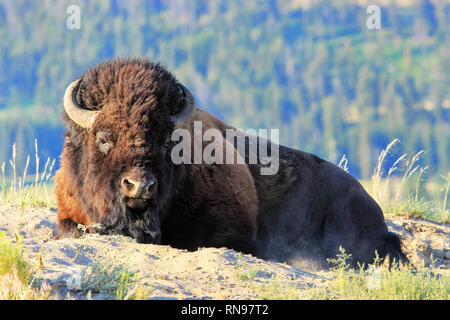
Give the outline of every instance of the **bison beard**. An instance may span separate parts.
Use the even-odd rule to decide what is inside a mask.
[[[100,234],[119,234],[132,237],[139,243],[152,243],[159,244],[161,241],[161,228],[158,213],[154,205],[143,210],[135,210],[127,206],[124,201],[120,201],[119,208],[114,211],[119,214],[112,215],[104,220],[99,231]]]
[[[66,139],[61,159],[61,168],[56,175],[56,193],[58,205],[58,237],[79,236],[77,224],[88,225],[101,224],[100,233],[131,236],[141,243],[154,243],[192,250],[202,247],[227,247],[268,259],[291,261],[300,256],[314,259],[321,266],[327,266],[327,259],[336,256],[341,245],[353,256],[352,264],[373,262],[376,251],[383,260],[387,255],[392,260],[407,262],[399,237],[388,231],[381,209],[354,178],[336,166],[313,155],[279,145],[279,171],[273,176],[260,175],[261,164],[248,164],[249,154],[245,154],[246,164],[221,165],[215,164],[174,165],[170,158],[170,135],[176,127],[193,132],[193,121],[202,121],[203,129],[216,128],[225,136],[226,130],[233,128],[196,106],[192,94],[161,66],[145,59],[135,58],[108,61],[90,69],[68,87],[64,96],[64,109],[62,116],[67,128]]]

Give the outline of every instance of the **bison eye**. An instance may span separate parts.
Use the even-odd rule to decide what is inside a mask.
[[[106,155],[107,155],[112,148],[113,146],[109,139],[109,135],[107,133],[103,132],[98,132],[96,135],[96,143],[99,150],[101,152]]]

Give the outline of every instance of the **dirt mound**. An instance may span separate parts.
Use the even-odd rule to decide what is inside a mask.
[[[87,296],[79,292],[81,270],[96,261],[109,261],[117,263],[125,263],[129,269],[138,272],[138,286],[151,287],[148,298],[159,299],[252,299],[261,298],[262,288],[269,287],[275,283],[278,287],[286,285],[302,288],[326,281],[327,272],[309,272],[286,264],[261,260],[249,255],[244,255],[226,248],[203,248],[195,252],[191,252],[158,245],[138,244],[131,238],[116,236],[87,235],[79,239],[53,240],[56,229],[56,209],[25,207],[22,214],[19,206],[6,205],[0,207],[0,230],[5,230],[8,237],[13,237],[19,232],[24,238],[23,240],[31,255],[31,261],[40,265],[39,278],[48,282],[62,299],[68,294],[77,299],[83,299]],[[416,265],[428,265],[432,262],[429,256],[433,255],[435,265],[441,269],[448,269],[450,265],[450,251],[449,226],[421,220],[396,217],[387,217],[389,229],[402,236],[411,262]],[[91,298],[104,299],[109,297],[103,294],[93,294]],[[251,279],[251,285],[242,279]]]
[[[450,269],[450,225],[436,222],[426,221],[422,219],[401,217],[386,216],[386,221],[390,230],[398,234],[402,239],[406,253],[412,264],[419,267],[423,264],[428,267],[433,263],[434,267],[441,269]]]

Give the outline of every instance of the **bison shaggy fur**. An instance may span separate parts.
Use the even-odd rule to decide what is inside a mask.
[[[95,224],[101,225],[97,231],[103,234],[120,234],[135,238],[138,242],[163,244],[193,250],[202,247],[226,247],[264,258],[287,260],[299,255],[312,258],[326,266],[326,259],[338,255],[340,245],[353,255],[352,263],[372,263],[376,250],[380,257],[407,261],[398,236],[388,231],[381,209],[355,178],[333,164],[313,155],[279,145],[279,171],[274,175],[260,175],[261,164],[182,164],[174,165],[169,154],[174,143],[169,139],[175,128],[182,128],[193,132],[193,121],[202,121],[203,129],[216,128],[225,136],[225,130],[233,128],[197,106],[180,122],[176,122],[174,116],[181,114],[189,100],[193,103],[193,97],[165,68],[144,58],[109,60],[87,70],[81,77],[73,93],[73,103],[83,112],[97,113],[88,129],[73,120],[66,109],[61,114],[67,130],[61,160],[61,166],[56,175],[56,192],[58,207],[58,237],[80,236],[78,224],[85,225],[92,232]],[[129,190],[145,186],[147,197],[139,198]]]

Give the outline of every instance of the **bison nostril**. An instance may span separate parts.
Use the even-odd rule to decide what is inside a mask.
[[[124,182],[125,185],[128,186],[133,186],[133,185],[129,180],[125,179]]]
[[[122,185],[126,192],[127,191],[131,191],[135,188],[136,184],[134,181],[131,181],[125,178],[122,181]]]
[[[150,195],[154,189],[156,187],[157,183],[155,179],[152,179],[144,183],[143,184],[143,189],[146,191],[147,195]]]

